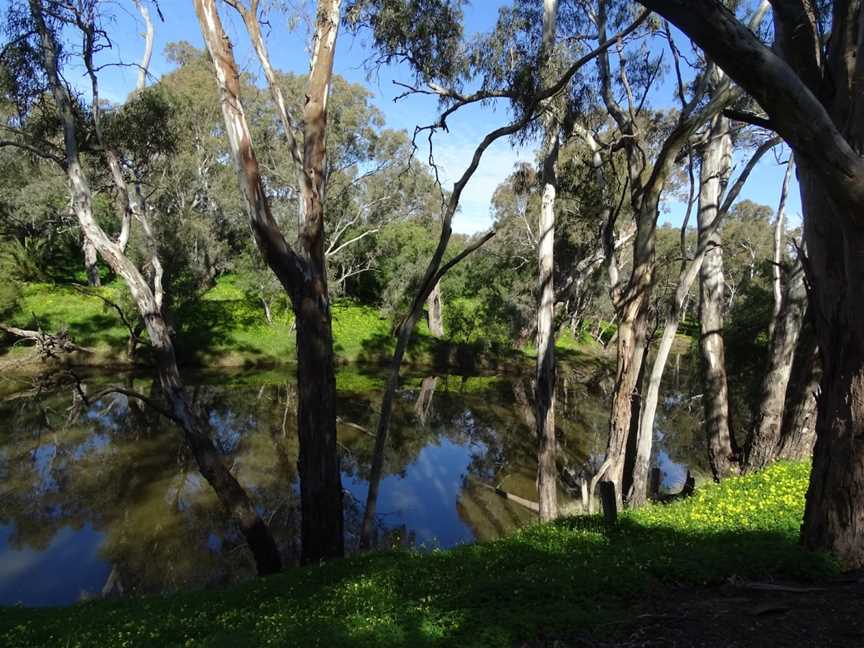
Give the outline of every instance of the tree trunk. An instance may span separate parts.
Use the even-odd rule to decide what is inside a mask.
[[[598,482],[602,480],[613,481],[619,508],[623,506],[623,496],[624,474],[628,442],[633,427],[631,421],[634,399],[638,397],[638,383],[645,357],[647,334],[647,322],[641,301],[638,297],[630,301],[618,326],[617,335],[618,344],[617,351],[618,364],[612,398],[609,439],[604,463],[592,479],[591,490],[592,498]]]
[[[214,0],[195,0],[195,6],[204,39],[214,63],[224,121],[241,191],[245,200],[257,246],[291,299],[296,321],[297,347],[299,470],[301,479],[302,561],[307,564],[344,555],[341,479],[336,435],[335,382],[332,328],[324,249],[324,175],[326,148],[327,106],[340,13],[340,0],[323,0],[318,3],[311,69],[308,82],[304,112],[303,184],[302,193],[304,206],[298,253],[288,244],[273,217],[261,177],[240,94],[239,74],[230,43],[224,31]]]
[[[758,147],[732,186],[723,198],[722,204],[710,230],[703,230],[704,237],[691,260],[687,261],[686,232],[693,202],[693,176],[690,172],[691,186],[690,198],[681,231],[681,246],[682,262],[675,291],[669,303],[663,330],[641,405],[636,453],[633,469],[632,486],[628,499],[631,506],[636,507],[645,503],[648,496],[648,479],[654,432],[654,425],[660,389],[665,368],[680,322],[686,314],[688,300],[693,283],[699,274],[707,252],[711,246],[710,233],[717,230],[758,162],[767,151],[777,144],[780,140],[768,140]],[[680,359],[680,353],[676,357],[675,382],[679,383]]]
[[[732,434],[729,424],[729,409],[723,333],[724,279],[720,230],[714,230],[705,242],[706,231],[718,216],[721,196],[730,171],[731,159],[731,139],[729,135],[728,120],[720,115],[712,119],[708,142],[703,153],[700,182],[699,208],[698,212],[700,245],[709,244],[700,272],[700,319],[701,327],[700,344],[705,413],[705,432],[707,437],[709,459],[714,479],[719,480],[737,472]]]
[[[433,289],[426,301],[427,315],[428,324],[431,335],[436,338],[443,338],[445,334],[443,320],[440,282],[435,284]]]
[[[807,297],[802,266],[798,262],[787,274],[781,301],[781,307],[777,316],[770,341],[768,364],[763,378],[759,406],[754,415],[753,427],[746,446],[742,468],[748,472],[759,470],[776,460],[780,449],[781,431],[787,392],[795,354],[806,308]]]
[[[795,151],[801,186],[811,313],[822,360],[822,376],[816,426],[817,439],[802,531],[802,543],[813,549],[832,551],[849,566],[864,566],[864,347],[860,332],[864,323],[864,303],[859,292],[864,274],[864,243],[860,229],[864,212],[864,160],[861,155],[863,121],[861,75],[860,2],[832,3],[830,38],[823,42],[815,16],[800,2],[774,2],[775,49],[768,48],[719,1],[640,0],[643,4],[661,13],[682,29],[758,101],[769,117],[771,126]]]
[[[133,0],[136,7],[145,23],[145,48],[139,68],[136,87],[136,91],[140,92],[145,88],[147,80],[147,76],[151,60],[154,42],[154,28],[148,7],[142,0]]]
[[[864,234],[835,210],[804,160],[798,159],[804,215],[805,240],[808,254],[808,278],[811,285],[813,316],[822,362],[822,377],[816,421],[816,440],[802,532],[802,543],[811,549],[830,550],[849,567],[864,567],[864,338],[860,333],[864,328],[864,301],[855,290],[864,284]]]
[[[436,376],[428,376],[423,379],[421,387],[420,393],[415,404],[415,413],[422,427],[426,425],[430,414],[434,395],[438,379]]]
[[[821,379],[821,364],[814,334],[811,327],[805,327],[801,334],[792,367],[792,375],[787,388],[778,454],[778,459],[800,460],[810,458],[815,444],[817,400],[817,395]]]
[[[84,263],[87,280],[88,285],[92,287],[100,287],[101,281],[98,264],[98,257],[96,248],[90,240],[85,236],[83,240],[82,246],[84,257]]]
[[[41,38],[43,62],[50,87],[63,128],[67,174],[71,187],[73,207],[83,232],[112,270],[124,279],[146,326],[156,358],[161,387],[173,418],[181,428],[203,476],[213,488],[224,507],[238,524],[253,554],[260,575],[272,573],[281,569],[281,560],[274,540],[246,493],[224,465],[206,430],[206,425],[193,414],[180,377],[172,340],[162,313],[161,290],[152,290],[136,267],[123,253],[121,247],[107,236],[93,217],[89,184],[81,167],[78,150],[75,118],[66,86],[61,82],[57,64],[57,48],[54,37],[45,24],[40,0],[30,0],[31,12]]]
[[[326,285],[317,291],[313,290],[302,297],[299,307],[295,306],[297,339],[298,427],[300,453],[298,461],[300,480],[302,524],[302,562],[311,563],[327,558],[338,557],[344,554],[343,500],[336,431],[336,393],[331,318],[326,299]]]
[[[783,301],[783,288],[781,268],[783,259],[784,235],[785,230],[784,226],[785,206],[788,194],[789,184],[794,166],[793,158],[788,161],[781,188],[781,193],[775,222],[772,276],[772,285],[774,300],[773,316],[769,328],[769,339],[773,338],[775,326],[780,317]]]
[[[536,425],[538,452],[537,485],[540,521],[548,521],[558,517],[555,417],[555,372],[554,305],[555,301],[554,278],[554,248],[556,181],[555,170],[558,154],[558,136],[552,123],[553,133],[546,133],[549,143],[543,169],[544,183],[539,224],[538,268],[537,352],[535,385]]]
[[[848,304],[832,324],[831,347],[823,346],[824,375],[816,424],[816,440],[812,470],[806,504],[802,537],[805,546],[817,550],[829,549],[850,568],[864,567],[864,448],[864,339],[860,334],[864,321],[864,305],[859,300],[856,305]],[[864,280],[864,267],[857,271],[859,281]],[[820,336],[821,344],[826,345],[826,337]]]

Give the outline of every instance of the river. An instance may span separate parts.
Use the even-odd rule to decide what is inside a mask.
[[[85,405],[71,384],[47,384],[6,376],[0,384],[0,605],[63,605],[87,598],[164,592],[193,587],[217,587],[251,577],[255,568],[245,544],[196,470],[179,432],[159,415],[117,393]],[[502,492],[533,502],[536,465],[529,377],[408,375],[399,390],[377,510],[377,546],[432,549],[497,538],[536,518],[528,507],[501,496]],[[287,564],[299,559],[299,491],[297,471],[296,392],[292,368],[278,370],[193,373],[186,376],[196,409],[210,422],[213,437],[226,462],[270,524]],[[345,502],[346,548],[356,550],[374,440],[375,417],[385,378],[381,369],[354,367],[341,369],[337,377],[340,451]],[[575,470],[602,457],[607,431],[609,374],[587,368],[559,370],[557,406],[561,464]],[[659,411],[654,462],[663,472],[663,487],[674,491],[683,483],[687,470],[704,471],[704,444],[698,434],[697,414],[672,397]],[[97,372],[84,375],[84,387],[90,394],[117,383],[158,398],[158,387],[151,376]],[[564,507],[577,511],[575,494],[562,487]]]

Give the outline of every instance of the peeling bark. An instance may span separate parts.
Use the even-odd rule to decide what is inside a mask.
[[[303,222],[297,252],[288,244],[274,219],[261,177],[240,94],[239,74],[230,42],[225,34],[214,0],[194,0],[203,36],[214,63],[224,121],[241,191],[245,199],[256,243],[264,258],[290,297],[296,320],[297,354],[299,462],[302,527],[302,561],[308,563],[344,556],[342,491],[336,432],[336,410],[333,338],[324,246],[324,174],[326,151],[327,105],[340,13],[340,0],[323,0],[318,4],[311,65],[304,110],[302,173]]]
[[[442,311],[442,303],[440,287],[440,282],[438,282],[430,293],[426,301],[427,319],[428,324],[431,335],[436,338],[443,338],[445,334]]]
[[[753,427],[744,452],[743,469],[748,472],[763,468],[777,459],[780,453],[781,431],[787,397],[787,390],[792,372],[793,362],[805,314],[807,297],[801,264],[797,263],[788,271],[781,299],[781,306],[776,318],[769,344],[768,364],[762,381],[760,402],[754,416]]]
[[[733,435],[730,426],[727,378],[725,370],[725,349],[723,335],[724,282],[721,238],[719,230],[708,231],[719,214],[719,203],[731,169],[731,143],[728,120],[719,115],[713,119],[709,134],[709,140],[702,156],[698,218],[700,245],[708,245],[700,272],[700,349],[702,360],[703,401],[705,408],[705,432],[708,442],[709,459],[714,479],[719,480],[737,472]]]
[[[861,82],[863,64],[859,2],[832,3],[830,39],[822,44],[808,1],[773,2],[776,40],[774,50],[767,48],[717,0],[642,0],[642,4],[663,14],[686,33],[764,108],[771,124],[794,150],[802,196],[809,304],[823,365],[816,426],[817,439],[802,531],[802,543],[811,549],[831,551],[850,567],[864,567],[864,343],[860,334],[864,321],[864,303],[859,292],[864,280],[864,236],[860,233],[864,209],[864,159],[861,155],[864,138],[864,105]]]
[[[76,133],[76,124],[70,97],[58,71],[57,48],[54,36],[45,23],[41,0],[29,0],[30,9],[40,37],[42,61],[63,131],[67,175],[71,188],[73,208],[82,230],[102,258],[127,285],[146,326],[155,355],[161,387],[173,417],[180,427],[203,476],[208,482],[227,511],[238,524],[253,554],[259,574],[269,574],[281,568],[281,561],[278,550],[268,528],[258,514],[249,497],[224,464],[209,436],[206,424],[194,414],[179,374],[173,343],[156,295],[134,264],[125,255],[119,245],[102,230],[93,216],[89,183],[80,163]]]

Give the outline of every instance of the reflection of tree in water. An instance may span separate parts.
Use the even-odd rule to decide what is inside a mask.
[[[108,397],[83,409],[70,421],[66,415],[73,401],[70,391],[50,394],[34,401],[0,403],[0,416],[14,421],[2,451],[3,497],[0,506],[0,522],[14,525],[10,547],[44,549],[63,526],[78,530],[88,523],[104,536],[99,556],[115,568],[125,591],[159,591],[189,584],[210,584],[253,574],[255,569],[239,531],[225,516],[214,495],[197,472],[179,433],[164,422],[129,406],[124,396]],[[265,436],[243,432],[229,456],[229,463],[262,497],[258,500],[266,516],[273,516],[293,496],[289,483],[275,464],[277,455]],[[195,398],[199,403],[211,395],[201,389]],[[293,538],[283,524],[278,525],[283,538]]]
[[[152,592],[239,580],[255,574],[253,560],[240,534],[200,476],[179,432],[151,411],[117,394],[86,406],[71,387],[47,392],[0,395],[0,417],[8,424],[0,454],[0,524],[15,525],[8,546],[44,550],[65,526],[78,531],[88,524],[103,536],[99,556],[111,567],[125,592]],[[395,405],[393,424],[384,459],[384,476],[404,476],[426,448],[447,441],[465,449],[467,460],[455,512],[479,540],[497,537],[535,517],[530,510],[495,494],[494,486],[525,500],[535,500],[536,444],[533,431],[530,380],[428,376],[406,380]],[[194,407],[211,422],[215,442],[231,471],[248,489],[273,532],[288,565],[299,558],[299,503],[297,480],[296,388],[279,373],[273,375],[244,377],[204,377],[192,391]],[[558,383],[558,435],[562,466],[580,464],[603,450],[609,416],[605,398],[562,370]],[[374,390],[339,393],[339,435],[343,472],[357,480],[367,480],[374,444],[373,430],[381,394]],[[663,419],[667,448],[673,456],[685,456],[694,442],[693,436],[671,430],[697,430],[685,409],[672,407]],[[404,546],[416,543],[416,532],[401,521],[383,514],[377,519],[379,546]],[[364,505],[346,495],[345,524],[348,547],[356,547]],[[128,387],[158,400],[158,387],[150,378],[126,378]],[[99,378],[86,381],[92,394],[101,389]]]

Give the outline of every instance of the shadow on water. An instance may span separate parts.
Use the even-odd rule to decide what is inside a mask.
[[[5,393],[0,399],[0,419],[6,423],[0,447],[0,604],[59,605],[84,598],[162,592],[188,587],[215,587],[249,578],[255,572],[246,545],[197,471],[179,433],[161,418],[116,394],[85,407],[69,387],[52,391]],[[398,395],[390,443],[385,456],[376,532],[379,547],[443,548],[506,536],[535,518],[527,507],[496,495],[495,488],[533,502],[536,466],[533,427],[526,399],[531,384],[520,378],[441,376],[407,376]],[[193,406],[209,421],[215,444],[272,529],[288,564],[299,558],[299,501],[297,475],[296,392],[291,368],[266,372],[191,374]],[[374,445],[373,428],[385,376],[380,370],[356,367],[339,373],[339,441],[345,490],[346,545],[356,548]],[[608,414],[605,399],[584,377],[562,371],[559,383],[559,437],[562,464],[579,465],[603,452]],[[696,426],[685,418],[676,429],[666,426],[660,459],[667,467],[689,462],[694,447],[701,453],[689,432]],[[127,376],[127,386],[156,398],[159,392],[151,376]],[[85,381],[92,392],[119,378],[95,373]]]

